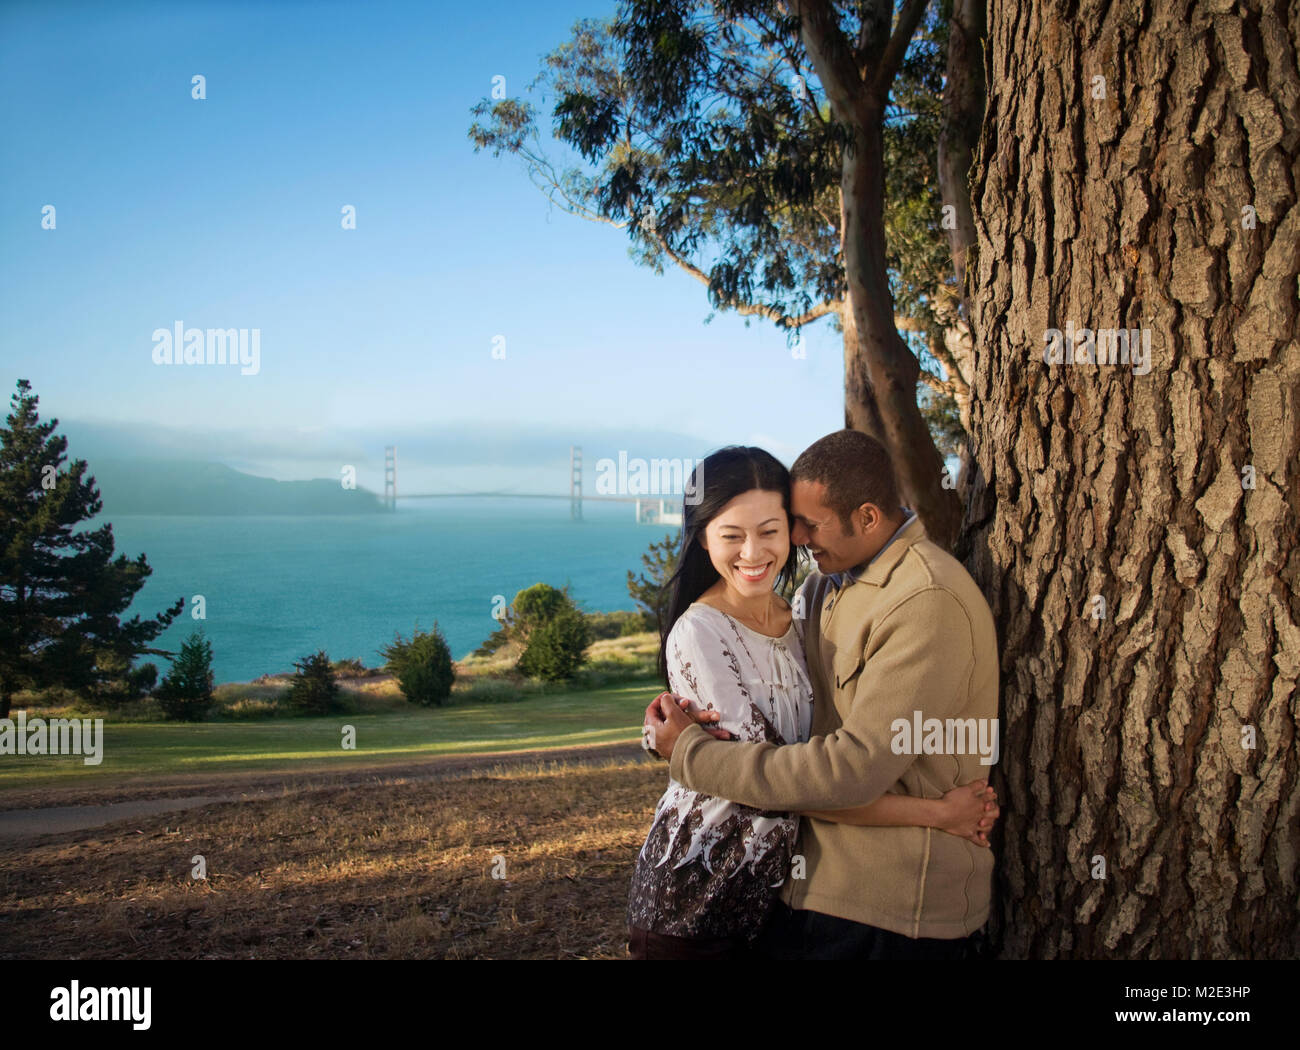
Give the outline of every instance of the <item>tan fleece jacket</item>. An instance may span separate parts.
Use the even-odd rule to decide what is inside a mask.
[[[769,810],[828,810],[868,804],[887,792],[935,799],[954,786],[991,777],[992,764],[981,764],[980,729],[986,745],[997,740],[998,659],[993,619],[982,594],[961,564],[926,538],[920,520],[912,520],[857,578],[848,577],[838,592],[834,577],[813,573],[801,588],[807,658],[815,695],[811,740],[791,745],[715,740],[694,724],[681,734],[671,757],[671,776],[691,789]],[[805,878],[789,878],[782,893],[788,906],[841,917],[914,937],[957,939],[979,930],[988,918],[993,860],[991,849],[935,829],[916,827],[868,827],[802,818],[798,851],[805,859]]]

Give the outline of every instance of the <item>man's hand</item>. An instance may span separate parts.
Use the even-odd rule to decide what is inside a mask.
[[[656,697],[646,709],[643,727],[643,740],[649,741],[647,749],[665,760],[670,760],[675,741],[682,731],[693,722],[700,725],[715,738],[724,740],[733,738],[729,732],[714,725],[722,718],[719,711],[698,709],[691,700],[665,692]]]

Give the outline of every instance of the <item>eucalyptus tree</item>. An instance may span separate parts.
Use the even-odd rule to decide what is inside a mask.
[[[952,6],[911,3],[893,19],[892,4],[650,2],[631,0],[612,22],[580,21],[571,40],[548,55],[534,88],[550,108],[554,133],[578,155],[568,166],[548,154],[539,132],[537,107],[515,98],[480,103],[470,135],[477,147],[515,154],[548,198],[575,214],[624,229],[636,259],[660,272],[673,265],[705,285],[712,307],[772,321],[796,339],[802,327],[828,316],[843,335],[846,424],[885,439],[895,454],[903,489],[940,543],[953,540],[960,511],[927,421],[952,452],[962,442],[972,351],[957,262],[964,262],[970,202],[944,203],[944,193],[966,193],[964,178],[944,180],[969,154],[979,122],[955,119],[946,62]],[[967,111],[982,106],[982,80],[972,89],[966,77]],[[917,382],[928,390],[918,407]]]

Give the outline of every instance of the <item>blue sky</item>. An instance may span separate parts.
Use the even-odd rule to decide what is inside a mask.
[[[17,4],[0,7],[0,368],[6,400],[19,376],[32,380],[44,417],[58,416],[72,434],[130,434],[137,450],[212,459],[280,478],[326,476],[346,453],[366,487],[382,486],[383,444],[403,436],[398,463],[431,484],[478,480],[526,491],[566,490],[568,443],[581,433],[588,462],[622,448],[636,455],[693,457],[726,443],[761,443],[787,462],[811,440],[843,425],[840,341],[825,320],[807,331],[807,359],[795,359],[774,327],[720,313],[710,325],[704,287],[679,272],[657,276],[629,259],[625,233],[552,209],[514,160],[472,151],[470,107],[491,93],[493,75],[504,75],[508,94],[521,97],[546,52],[566,40],[576,19],[611,15],[614,3],[498,2],[478,5],[406,3]],[[238,367],[155,365],[152,332],[179,322],[198,328],[260,328],[260,371],[242,376]],[[493,435],[491,454],[454,456]],[[357,229],[341,229],[342,206],[356,207]],[[206,100],[191,98],[193,75],[206,77]],[[57,229],[41,229],[44,206],[55,206]],[[491,356],[496,336],[504,337],[505,359]]]

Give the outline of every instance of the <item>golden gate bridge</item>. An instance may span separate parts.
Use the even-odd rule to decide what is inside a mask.
[[[682,502],[680,498],[658,495],[584,495],[582,484],[582,451],[580,446],[570,446],[570,489],[568,493],[519,493],[503,491],[404,493],[399,496],[397,491],[395,446],[387,446],[385,450],[385,479],[384,506],[390,511],[395,511],[397,500],[476,498],[490,498],[569,500],[572,520],[583,521],[582,506],[584,501],[636,504],[635,514],[637,523],[676,525],[682,524]]]

